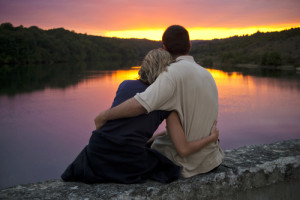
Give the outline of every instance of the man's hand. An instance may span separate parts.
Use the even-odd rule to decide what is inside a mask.
[[[134,97],[132,97],[119,105],[110,109],[106,110],[102,112],[94,119],[94,124],[95,122],[96,129],[98,129],[104,125],[107,121],[112,120],[123,118],[135,117],[148,112],[147,111]]]
[[[104,112],[99,113],[98,117],[97,115],[96,118],[95,117],[94,121],[96,127],[96,130],[103,126],[107,121],[105,115],[106,111],[102,111]]]

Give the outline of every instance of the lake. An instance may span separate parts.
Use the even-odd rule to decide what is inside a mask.
[[[119,69],[111,70],[94,67],[63,65],[64,66],[47,67],[39,66],[12,68],[14,69],[0,68],[1,75],[0,98],[0,188],[21,184],[60,178],[61,174],[87,143],[94,128],[93,118],[101,111],[111,106],[118,85],[124,80],[137,78],[138,68]],[[246,145],[266,144],[281,140],[300,138],[300,75],[294,71],[290,72],[269,70],[224,71],[219,69],[209,69],[216,81],[219,93],[219,111],[218,124],[220,131],[220,144],[223,149],[232,149]],[[159,129],[164,129],[163,124]]]

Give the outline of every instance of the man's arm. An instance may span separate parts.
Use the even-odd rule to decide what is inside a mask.
[[[98,129],[106,123],[107,121],[112,120],[123,118],[135,117],[136,116],[147,113],[147,111],[136,99],[132,97],[119,105],[110,109],[104,111],[99,114],[94,120],[96,128],[97,129]]]

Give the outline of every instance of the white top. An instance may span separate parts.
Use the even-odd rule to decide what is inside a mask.
[[[211,74],[205,69],[196,63],[192,56],[181,56],[176,59],[176,62],[170,65],[167,72],[160,74],[156,81],[151,85],[142,93],[136,94],[134,98],[149,112],[156,110],[166,110],[170,111],[175,110],[177,111],[187,139],[187,141],[191,141],[203,138],[208,136],[213,123],[217,118],[218,112],[218,91],[214,80]],[[158,138],[153,143],[152,148],[162,153],[176,164],[182,167],[182,177],[189,177],[200,173],[204,173],[209,171],[221,164],[224,154],[222,150],[217,143],[212,143],[195,153],[184,158],[180,158],[168,134]]]

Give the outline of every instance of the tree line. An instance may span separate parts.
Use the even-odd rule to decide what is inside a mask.
[[[42,64],[57,63],[80,62],[141,61],[148,51],[155,48],[161,47],[161,42],[153,41],[145,39],[128,39],[110,38],[98,36],[93,36],[85,34],[80,34],[61,28],[47,30],[43,30],[35,26],[27,28],[21,26],[15,27],[10,23],[4,23],[0,25],[0,65],[15,64]],[[206,67],[217,66],[230,66],[238,64],[248,64],[277,66],[284,65],[300,66],[300,28],[291,28],[291,29],[278,32],[261,33],[259,31],[253,35],[235,36],[229,38],[201,41],[192,41],[192,48],[191,53],[197,62]]]
[[[123,39],[94,36],[84,34],[80,34],[60,28],[47,30],[43,30],[35,26],[25,28],[22,26],[15,27],[10,23],[4,23],[0,25],[0,64],[27,64],[60,63],[84,61],[91,62],[99,62],[116,61],[141,60],[149,50],[160,47],[161,43],[144,39]]]
[[[300,67],[300,28],[291,28],[291,29],[278,32],[261,33],[259,31],[252,35],[236,36],[224,39],[217,39],[209,41],[194,41],[191,53],[203,66],[212,66],[219,65],[224,66],[240,64],[248,64],[273,66],[290,65],[296,67]]]

